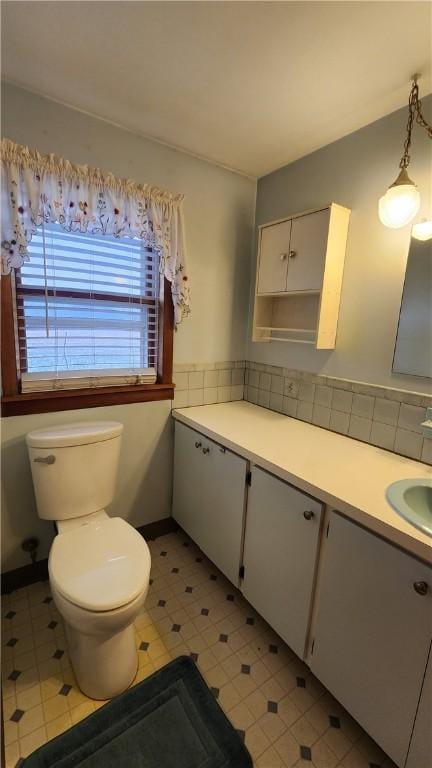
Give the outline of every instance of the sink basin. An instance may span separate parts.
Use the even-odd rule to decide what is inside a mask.
[[[432,480],[413,478],[394,482],[387,488],[386,495],[387,500],[396,512],[415,527],[431,537],[432,537]]]

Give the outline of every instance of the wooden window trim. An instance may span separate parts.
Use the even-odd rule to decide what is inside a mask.
[[[1,351],[2,395],[2,416],[10,416],[40,413],[114,405],[172,399],[174,395],[174,386],[172,382],[173,358],[174,314],[171,292],[171,285],[165,277],[159,300],[159,341],[157,367],[157,382],[154,384],[87,388],[72,390],[38,392],[22,394],[17,358],[14,312],[14,276],[10,274],[1,277]],[[153,299],[146,300],[154,304]],[[144,297],[141,302],[147,302]]]

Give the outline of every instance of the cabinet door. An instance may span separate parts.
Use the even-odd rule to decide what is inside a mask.
[[[430,768],[432,761],[432,647],[429,654],[428,663],[423,683],[420,700],[409,750],[406,768]]]
[[[258,294],[285,292],[286,286],[290,245],[291,219],[280,223],[265,227],[261,231],[259,263],[259,271],[257,289]]]
[[[322,507],[320,503],[262,470],[254,466],[248,497],[245,537],[244,560],[245,571],[242,591],[247,599],[275,630],[300,657],[304,656],[305,645],[309,619]]]
[[[246,468],[246,461],[186,426],[176,421],[175,429],[174,487],[173,496],[173,517],[210,559],[233,583],[238,584],[243,530]]]
[[[337,514],[332,513],[323,556],[311,668],[323,683],[400,767],[405,763],[430,645],[432,623],[431,568]],[[428,594],[421,595],[413,587],[418,582],[429,584]]]
[[[323,279],[329,224],[329,208],[293,219],[292,224],[289,262],[286,288],[288,292],[294,291],[321,290]]]

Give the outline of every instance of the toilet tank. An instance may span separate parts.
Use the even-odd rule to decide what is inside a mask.
[[[61,520],[81,517],[103,509],[110,504],[114,496],[123,424],[112,421],[96,421],[66,424],[32,431],[26,437],[39,518]]]

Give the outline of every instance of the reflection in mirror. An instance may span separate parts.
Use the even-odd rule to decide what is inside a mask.
[[[432,378],[432,239],[421,241],[412,237],[410,244],[395,348],[393,363],[393,372]]]

